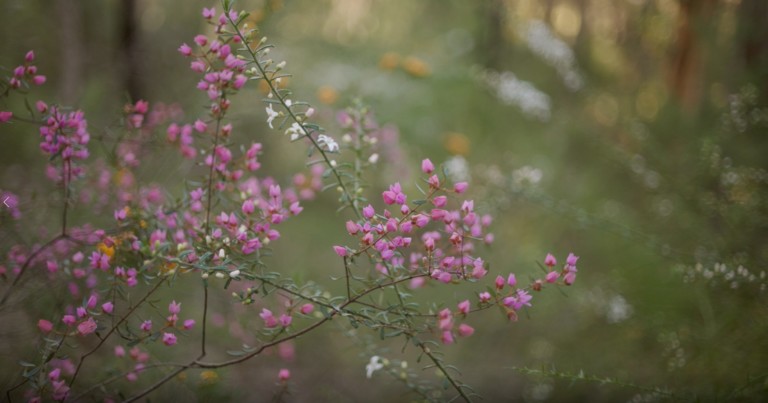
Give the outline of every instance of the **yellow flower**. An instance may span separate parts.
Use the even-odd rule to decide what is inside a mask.
[[[207,371],[202,371],[200,374],[200,381],[202,385],[210,385],[214,384],[218,381],[219,377],[217,373],[211,370],[205,370]]]
[[[102,254],[106,255],[111,259],[113,258],[115,251],[115,250],[114,246],[107,246],[104,242],[97,244],[97,248]]]
[[[399,65],[400,61],[400,57],[397,53],[391,52],[386,52],[381,58],[379,62],[379,66],[381,69],[390,71],[394,69]]]
[[[402,64],[403,69],[409,74],[415,77],[422,78],[431,75],[431,70],[428,64],[424,61],[416,57],[411,56],[405,59]]]
[[[450,132],[445,134],[444,139],[444,146],[448,152],[454,155],[467,155],[470,150],[470,140],[463,134],[455,132]]]
[[[329,86],[323,86],[318,89],[317,93],[317,97],[321,103],[330,105],[336,102],[339,96],[337,91],[333,88]]]

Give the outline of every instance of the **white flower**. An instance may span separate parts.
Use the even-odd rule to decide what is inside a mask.
[[[229,273],[230,278],[236,278],[240,275],[240,271],[238,270],[234,270]]]
[[[302,137],[304,133],[303,128],[300,124],[296,123],[294,123],[286,130],[286,134],[290,134],[291,138],[290,136],[291,141],[294,141]]]
[[[317,141],[320,146],[325,145],[328,151],[331,152],[339,151],[339,146],[337,142],[332,138],[326,135],[320,135],[318,136]]]
[[[266,108],[266,112],[268,116],[267,118],[267,122],[270,128],[274,129],[272,122],[278,116],[278,112],[274,111],[271,103]]]
[[[378,356],[372,356],[369,363],[366,366],[366,375],[368,379],[370,379],[375,371],[379,370],[383,368],[383,364],[381,362],[381,358]]]
[[[368,158],[368,162],[372,164],[376,164],[379,158],[379,154],[378,153],[374,153]]]

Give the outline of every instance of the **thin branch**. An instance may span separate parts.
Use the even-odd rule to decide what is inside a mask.
[[[129,310],[107,333],[96,346],[86,353],[82,355],[70,382],[69,387],[72,388],[77,377],[86,358],[96,352],[106,341],[113,332],[141,305],[166,281],[162,279],[157,282],[153,288],[131,308]]]

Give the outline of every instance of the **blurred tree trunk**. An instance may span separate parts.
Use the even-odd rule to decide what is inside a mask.
[[[763,102],[768,101],[768,0],[742,0],[739,12],[739,24],[742,56],[743,56],[746,69],[755,81],[756,86],[760,89],[761,95]]]
[[[669,65],[669,84],[672,93],[684,108],[692,112],[697,108],[701,97],[700,89],[702,66],[702,55],[699,47],[700,39],[696,28],[697,22],[707,21],[711,14],[712,6],[716,0],[680,0],[679,7],[678,20],[676,34],[676,42]]]
[[[60,71],[59,93],[58,97],[63,104],[70,105],[77,104],[83,85],[83,60],[85,60],[85,52],[82,37],[82,11],[79,0],[56,0],[55,5],[59,23],[58,36],[61,62]]]
[[[138,31],[136,13],[136,0],[121,0],[119,18],[121,18],[120,25],[120,48],[122,61],[121,81],[130,100],[134,102],[140,99],[144,99],[144,94],[142,82]]]
[[[481,8],[484,14],[479,21],[486,21],[487,23],[481,26],[486,29],[480,31],[479,49],[481,53],[479,56],[485,66],[490,69],[499,70],[501,66],[501,56],[505,41],[504,36],[506,13],[506,7],[503,0],[491,0],[482,2]]]

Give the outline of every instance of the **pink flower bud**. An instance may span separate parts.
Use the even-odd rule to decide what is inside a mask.
[[[435,168],[432,162],[428,159],[424,159],[421,164],[421,168],[424,173],[426,174],[430,174],[435,171],[434,170]]]
[[[241,209],[243,213],[247,215],[252,214],[255,210],[255,208],[253,200],[249,199],[245,201],[244,201]]]
[[[279,321],[282,327],[288,327],[291,325],[292,321],[292,317],[288,315],[284,314],[281,314]]]
[[[40,319],[38,322],[38,327],[42,332],[47,334],[47,333],[51,332],[53,328],[53,324],[49,321],[44,319]]]
[[[105,313],[110,314],[112,313],[114,308],[113,303],[109,301],[103,304],[102,305],[102,311]]]
[[[178,50],[182,55],[186,56],[190,56],[192,53],[192,49],[185,43],[183,43],[178,49]]]
[[[13,114],[12,112],[8,111],[0,111],[0,123],[5,123],[7,122],[12,118]]]
[[[441,342],[446,345],[449,345],[454,343],[454,338],[452,332],[447,330],[442,333],[441,338]]]
[[[495,287],[499,290],[503,289],[505,282],[504,278],[502,276],[498,275],[495,280]]]
[[[208,38],[204,35],[196,35],[194,38],[195,43],[200,46],[202,47],[207,45],[208,41]]]
[[[35,58],[35,54],[33,50],[31,50],[27,52],[25,56],[25,62],[29,63],[33,61]]]
[[[370,204],[365,207],[364,207],[362,211],[364,218],[369,219],[373,218],[375,214],[375,210]]]
[[[37,86],[44,84],[46,81],[46,76],[42,75],[37,75],[33,77],[32,81],[35,85],[39,85]]]
[[[284,368],[279,370],[278,377],[279,381],[283,383],[288,381],[290,379],[291,375],[290,371]]]
[[[559,277],[559,273],[556,271],[552,271],[548,273],[545,278],[546,282],[551,283],[555,283]]]
[[[336,245],[337,246],[333,246],[333,248],[335,252],[338,256],[343,257],[347,256],[347,251],[345,247]]]
[[[468,183],[466,182],[459,182],[454,184],[454,191],[459,194],[464,193],[468,187]]]
[[[491,300],[491,296],[489,292],[482,292],[478,294],[480,302],[485,303],[490,301]]]
[[[185,330],[189,330],[193,328],[196,323],[194,319],[188,319],[183,322],[183,327]]]
[[[516,278],[514,273],[510,273],[507,280],[507,284],[512,287],[514,287],[516,284]]]
[[[359,228],[357,224],[353,221],[350,220],[346,222],[346,227],[347,231],[350,235],[354,235],[358,233],[359,232]]]
[[[314,311],[314,307],[313,304],[309,303],[305,303],[307,304],[302,305],[300,309],[300,312],[303,314],[307,315],[313,312]]]
[[[437,196],[432,199],[432,203],[438,208],[443,207],[447,204],[447,197],[443,195],[441,196]]]
[[[544,262],[546,266],[551,267],[555,266],[557,264],[557,260],[556,259],[553,255],[548,253],[545,258],[545,260]]]
[[[468,337],[475,333],[475,329],[473,328],[469,325],[463,323],[459,325],[458,332],[461,337]]]
[[[469,300],[464,300],[458,304],[458,309],[460,313],[465,315],[469,313],[470,309],[470,304]]]

